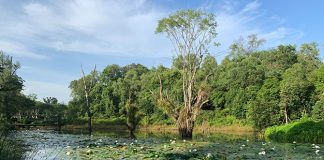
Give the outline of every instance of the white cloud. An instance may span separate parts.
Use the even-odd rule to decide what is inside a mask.
[[[126,56],[149,57],[171,57],[172,53],[171,46],[168,40],[163,36],[154,34],[155,28],[159,19],[169,14],[168,11],[159,9],[143,0],[137,0],[133,1],[125,0],[116,1],[110,0],[98,0],[94,1],[80,0],[66,1],[65,0],[45,2],[32,1],[22,4],[20,11],[5,23],[0,23],[0,28],[5,29],[0,33],[11,40],[19,36],[19,40],[29,46],[23,50],[30,53],[30,47],[48,48],[59,52]],[[268,18],[276,15],[268,15],[265,11],[261,9],[262,4],[258,1],[252,1],[242,6],[238,2],[226,1],[217,5],[210,1],[197,8],[204,8],[211,11],[215,10],[219,26],[217,29],[219,34],[218,39],[223,46],[217,50],[225,53],[228,47],[233,41],[241,36],[246,36],[250,34],[255,34],[264,35],[271,42],[274,32],[282,32],[281,29],[285,28],[287,34],[291,30],[281,25],[283,20],[279,18]],[[0,11],[1,12],[10,12],[8,11]],[[281,39],[287,38],[283,36]]]
[[[284,43],[293,43],[297,41],[302,38],[303,34],[304,36],[303,32],[293,29],[288,29],[284,27],[280,27],[268,33],[260,34],[260,38],[262,38],[268,40],[268,42],[276,46],[277,45]]]
[[[39,47],[54,49],[60,51],[75,52],[89,54],[120,55],[121,56],[151,56],[155,57],[160,56],[171,55],[169,48],[168,50],[169,43],[164,37],[156,35],[154,33],[157,22],[160,18],[166,15],[164,12],[157,10],[150,6],[146,5],[145,1],[128,1],[124,0],[120,1],[107,1],[101,0],[95,1],[75,0],[73,1],[63,1],[48,3],[44,3],[33,1],[22,6],[22,12],[13,19],[6,23],[0,24],[5,26],[6,32],[1,34],[12,37],[22,37],[29,45]],[[9,24],[18,24],[14,29],[10,29]]]
[[[39,59],[47,59],[48,57],[44,55],[39,54],[32,52],[31,51],[27,49],[27,47],[21,44],[16,42],[2,41],[0,39],[0,49],[4,49],[2,50],[7,54],[14,56],[21,57],[27,57]]]
[[[78,59],[74,59],[75,64],[87,60],[83,54],[100,55],[127,57],[150,57],[150,59],[156,59],[160,57],[172,57],[172,47],[169,41],[162,35],[155,35],[155,28],[159,19],[168,15],[171,12],[166,8],[154,6],[154,2],[148,2],[144,0],[96,0],[92,1],[86,0],[69,0],[71,1],[59,0],[57,1],[52,0],[48,1],[24,1],[10,6],[0,5],[0,48],[7,52],[16,56],[33,58],[39,60],[56,57],[57,60],[65,60],[65,54],[71,53],[78,54]],[[219,62],[226,55],[229,45],[241,36],[245,37],[250,34],[258,34],[259,37],[267,39],[267,46],[275,45],[280,42],[295,41],[303,36],[302,32],[284,26],[285,20],[262,9],[262,5],[261,1],[250,1],[244,4],[237,1],[232,1],[226,0],[223,2],[207,1],[196,8],[205,9],[215,13],[219,25],[217,29],[218,35],[217,39],[221,44],[221,48],[212,48],[211,53],[220,56],[216,57]],[[52,71],[44,70],[35,70],[43,66],[31,66],[31,68],[21,68],[29,77],[22,77],[27,80],[25,84],[26,88],[26,93],[36,93],[41,97],[54,96],[65,101],[69,99],[69,92],[68,85],[72,77],[67,74],[60,77],[61,82],[51,83],[54,81],[41,79],[44,77],[50,77],[50,79],[57,79],[56,74],[63,71],[55,71],[54,65],[60,65],[60,62],[50,61],[52,67]],[[67,60],[63,63],[68,63],[71,61]],[[107,64],[100,64],[103,66]]]

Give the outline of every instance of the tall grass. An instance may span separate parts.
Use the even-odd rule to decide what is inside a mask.
[[[16,138],[11,135],[9,130],[1,126],[0,127],[0,160],[18,160],[26,158],[24,156],[25,151],[26,151],[24,147]]]
[[[324,143],[324,121],[318,121],[318,122],[308,119],[303,119],[286,125],[274,126],[270,127],[265,130],[265,138],[269,140],[272,140],[280,142],[291,142],[295,141],[298,142],[319,143]]]

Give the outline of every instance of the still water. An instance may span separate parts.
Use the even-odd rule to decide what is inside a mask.
[[[95,132],[93,136],[89,136],[78,132],[65,132],[61,133],[50,130],[22,130],[14,133],[17,138],[29,149],[26,153],[26,159],[35,159],[39,160],[48,159],[139,159],[229,159],[323,159],[324,153],[324,145],[320,144],[298,143],[299,142],[289,143],[283,143],[267,142],[257,136],[253,133],[238,134],[220,133],[214,133],[195,135],[192,141],[187,141],[181,140],[173,133],[137,133],[137,140],[128,139],[126,132]]]

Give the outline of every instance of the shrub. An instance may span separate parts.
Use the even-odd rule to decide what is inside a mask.
[[[321,101],[317,101],[315,105],[313,107],[312,114],[312,118],[316,120],[324,120],[324,100],[319,100]]]
[[[10,136],[9,131],[6,131],[8,130],[1,127],[0,128],[0,159],[11,160],[15,160],[24,159],[25,148],[20,144],[18,142],[15,137]]]
[[[277,126],[273,126],[266,129],[264,134],[266,139],[281,142],[291,142],[295,141],[299,142],[320,143],[324,143],[324,121],[318,121],[318,122],[308,119],[301,119],[301,120],[290,123],[291,124]]]

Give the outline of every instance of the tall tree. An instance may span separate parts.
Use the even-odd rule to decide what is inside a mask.
[[[121,101],[123,105],[124,103],[123,112],[126,118],[126,123],[127,127],[130,132],[130,137],[132,138],[136,138],[134,133],[141,119],[142,115],[139,110],[140,109],[139,104],[139,97],[138,97],[141,90],[141,73],[136,70],[136,67],[135,69],[131,69],[127,71],[124,78],[119,81],[121,93]]]
[[[92,131],[92,118],[95,111],[95,109],[92,104],[93,100],[93,96],[90,94],[96,85],[98,81],[98,74],[96,70],[96,66],[94,69],[90,74],[86,75],[85,74],[83,69],[81,65],[82,78],[78,80],[75,80],[71,82],[69,87],[72,91],[71,96],[72,94],[73,99],[72,101],[80,106],[81,106],[81,112],[86,113],[88,118],[88,127],[89,135],[91,135]]]
[[[253,34],[248,36],[247,40],[246,40],[242,37],[232,44],[230,47],[229,57],[234,58],[238,58],[236,57],[250,55],[258,49],[265,41],[264,39],[258,39],[256,34]]]
[[[83,68],[81,64],[81,69],[83,77],[82,78],[84,90],[85,97],[86,103],[86,110],[88,117],[88,127],[89,135],[93,134],[92,133],[92,118],[93,114],[91,110],[91,106],[90,95],[91,90],[93,89],[96,84],[98,80],[98,74],[97,76],[96,65],[95,67],[91,74],[90,74],[88,79],[87,80]]]
[[[283,76],[283,79],[280,84],[280,104],[282,112],[284,116],[284,122],[287,123],[291,120],[295,119],[300,118],[302,113],[306,114],[309,109],[307,105],[307,103],[309,100],[310,95],[313,91],[313,86],[307,79],[306,74],[306,70],[301,64],[297,63],[290,67],[292,68],[287,69]]]
[[[197,74],[206,55],[208,55],[208,50],[211,44],[218,44],[214,41],[217,35],[216,30],[217,25],[214,14],[208,13],[202,11],[188,10],[183,10],[175,13],[166,18],[160,20],[156,29],[156,33],[166,33],[168,38],[170,39],[174,46],[174,48],[180,60],[180,65],[178,69],[181,73],[182,77],[183,107],[179,112],[174,114],[176,119],[179,132],[182,138],[192,138],[192,134],[196,118],[203,105],[208,102],[208,95],[203,85],[197,81]],[[159,100],[160,101],[169,101],[167,96],[162,93],[162,85]]]
[[[21,92],[23,86],[23,82],[22,78],[17,75],[17,73],[16,73],[20,66],[19,63],[14,63],[12,57],[5,54],[1,51],[0,52],[0,119],[3,118],[8,122],[11,122],[12,117],[13,117],[16,112],[19,101],[20,92]]]

